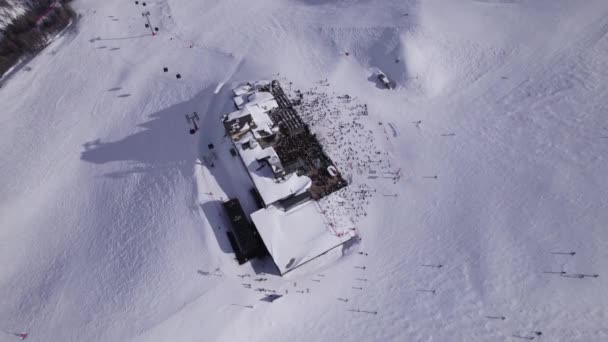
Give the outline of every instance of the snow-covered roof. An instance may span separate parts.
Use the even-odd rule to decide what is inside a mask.
[[[254,92],[248,96],[248,105],[258,105],[262,106],[266,103],[272,101],[276,104],[276,101],[274,101],[274,96],[269,92],[264,92],[260,91],[262,92]],[[279,105],[275,105],[276,108]]]
[[[305,176],[299,176],[294,173],[290,174],[285,174],[279,157],[273,147],[262,148],[258,140],[275,134],[279,129],[270,116],[270,112],[280,106],[270,92],[260,90],[269,83],[257,82],[253,84],[249,83],[234,88],[235,102],[240,109],[224,116],[224,125],[226,129],[233,138],[235,146],[263,201],[267,205],[290,196],[303,193],[311,187],[312,183],[311,179]]]
[[[250,103],[246,105],[246,109],[251,116],[256,126],[254,130],[257,138],[263,137],[264,135],[268,135],[278,131],[278,127],[275,127],[275,125],[268,113],[271,110],[279,107],[277,103],[271,95],[271,99],[262,103]],[[265,132],[267,133],[260,133]]]
[[[248,83],[242,84],[234,88],[233,91],[234,96],[233,100],[238,109],[243,109],[245,105],[251,104],[252,105],[258,104],[261,105],[265,102],[271,101],[275,103],[271,106],[275,108],[279,106],[277,105],[272,94],[266,91],[260,91],[261,87],[266,86],[271,82],[269,81],[259,81],[252,84]],[[267,109],[269,110],[273,108]]]
[[[351,239],[354,235],[348,234],[336,235],[327,227],[317,202],[309,201],[285,212],[274,206],[259,210],[251,214],[251,218],[269,252],[282,274],[286,273],[294,269]]]
[[[277,102],[271,93],[267,92],[259,92],[255,91],[239,95],[234,98],[235,104],[240,109],[227,115],[224,121],[229,123],[231,122],[235,124],[235,127],[240,127],[239,132],[255,127],[253,130],[257,139],[275,133],[278,129],[270,117],[269,112],[279,107]],[[253,121],[254,125],[244,125],[244,122],[249,122]],[[238,88],[234,90],[235,94],[242,92]]]
[[[275,202],[290,196],[303,193],[311,187],[312,183],[311,178],[304,176],[299,176],[294,173],[284,175],[279,178],[277,174],[282,170],[279,157],[273,147],[263,148],[256,140],[255,135],[251,132],[246,132],[239,140],[234,143],[237,150],[250,176],[265,204],[268,205]]]
[[[252,91],[253,89],[252,85],[248,83],[245,83],[238,86],[233,89],[233,92],[235,96],[239,96],[243,95]]]
[[[225,119],[229,121],[230,121],[242,118],[250,114],[249,113],[247,110],[246,110],[242,109],[230,113],[227,115]]]
[[[278,107],[278,104],[271,93],[263,91],[255,91],[238,95],[234,97],[234,101],[238,109],[243,109],[244,107],[255,106],[259,106],[261,110],[267,112],[273,109]]]
[[[233,99],[234,102],[238,110],[239,109],[243,109],[246,102],[247,97],[247,93],[243,95],[235,96]]]

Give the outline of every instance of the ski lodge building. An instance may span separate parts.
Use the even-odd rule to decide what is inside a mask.
[[[307,126],[303,123],[277,81],[261,81],[253,84],[247,83],[233,89],[233,100],[237,110],[223,116],[223,125],[253,185],[252,191],[260,209],[250,215],[252,225],[249,229],[237,228],[233,223],[231,242],[240,263],[259,255],[259,251],[237,251],[241,246],[256,245],[247,240],[252,238],[261,240],[282,275],[345,243],[355,236],[354,228],[340,233],[327,221],[316,200],[345,187],[346,183]]]

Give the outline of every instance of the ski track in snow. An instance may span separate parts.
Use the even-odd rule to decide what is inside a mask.
[[[60,37],[4,80],[0,89],[0,261],[0,330],[28,334],[27,341],[505,341],[531,337],[541,341],[608,341],[607,315],[608,205],[607,161],[608,137],[608,5],[605,1],[431,0],[293,0],[227,1],[162,0],[147,2],[146,8],[129,1],[73,1],[73,6],[82,17]],[[225,236],[227,224],[219,203],[229,197],[247,198],[249,184],[241,164],[231,156],[219,118],[232,109],[229,90],[237,81],[278,78],[294,97],[305,95],[299,109],[351,185],[321,203],[327,219],[338,230],[355,226],[363,240],[342,250],[338,249],[283,278],[277,277],[267,259],[238,266]],[[191,137],[184,115],[198,112],[200,132]],[[382,70],[396,84],[395,90],[382,89],[373,73]],[[155,37],[144,26],[144,9],[159,32]],[[269,293],[284,295],[271,304],[259,300]],[[0,332],[0,341],[15,341],[16,336]],[[250,199],[242,199],[246,212],[254,210]]]

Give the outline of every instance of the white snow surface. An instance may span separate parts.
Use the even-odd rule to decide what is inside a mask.
[[[251,214],[251,218],[281,274],[285,274],[294,269],[303,265],[354,238],[354,234],[346,234],[338,236],[330,233],[331,231],[318,206],[314,201],[309,201],[287,211],[281,210],[274,206],[259,210]]]
[[[1,85],[0,97],[0,330],[29,333],[27,341],[512,341],[518,336],[544,341],[608,341],[608,159],[608,39],[608,2],[604,0],[255,0],[148,0],[151,22],[160,32],[152,38],[134,1],[77,0],[72,3],[82,16],[76,25]],[[357,117],[358,135],[344,128],[351,116],[329,114],[314,127],[325,141],[340,140],[341,144],[327,149],[351,183],[332,212],[345,211],[364,194],[372,195],[351,207],[361,241],[331,263],[303,267],[283,278],[273,275],[267,263],[238,266],[227,244],[219,201],[237,195],[249,181],[230,150],[219,120],[233,108],[230,85],[240,81],[277,78],[296,89],[325,93],[331,106],[350,107],[335,96],[349,94],[356,103],[367,105],[368,116]],[[381,89],[372,76],[378,68],[397,84],[394,90]],[[191,137],[184,115],[197,111],[202,131]],[[285,295],[271,304],[259,301],[266,293],[254,289],[263,288]],[[400,177],[386,179],[374,164],[401,170]],[[217,158],[217,168],[207,169],[202,158]],[[547,272],[597,275],[580,279]],[[14,341],[17,337],[0,332],[0,341]],[[212,154],[206,147],[211,141],[217,146]],[[366,161],[352,162],[366,152]]]

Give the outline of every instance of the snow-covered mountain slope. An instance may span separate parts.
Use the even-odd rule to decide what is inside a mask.
[[[363,0],[158,0],[146,2],[153,28],[159,26],[159,34],[152,37],[144,26],[143,7],[131,1],[76,1],[73,5],[82,16],[77,27],[54,42],[0,87],[0,330],[29,333],[27,341],[508,341],[531,337],[541,341],[607,341],[608,197],[608,117],[608,2],[601,0],[573,1]],[[302,108],[339,165],[351,182],[344,205],[327,207],[352,215],[363,240],[339,257],[335,255],[283,278],[258,272],[268,265],[237,265],[226,243],[219,201],[240,191],[242,179],[237,179],[218,120],[230,107],[227,87],[235,81],[274,78],[306,92],[305,100],[327,104],[338,115]],[[380,89],[372,74],[379,68],[398,84],[395,90]],[[197,110],[201,118],[199,135],[190,137],[184,115]],[[201,165],[212,141],[219,159],[216,169]],[[256,288],[285,295],[271,304],[259,301],[265,294]],[[368,116],[352,115],[355,106],[367,106]],[[16,336],[0,332],[0,341],[14,341]],[[347,103],[337,97],[346,93],[353,99]]]

